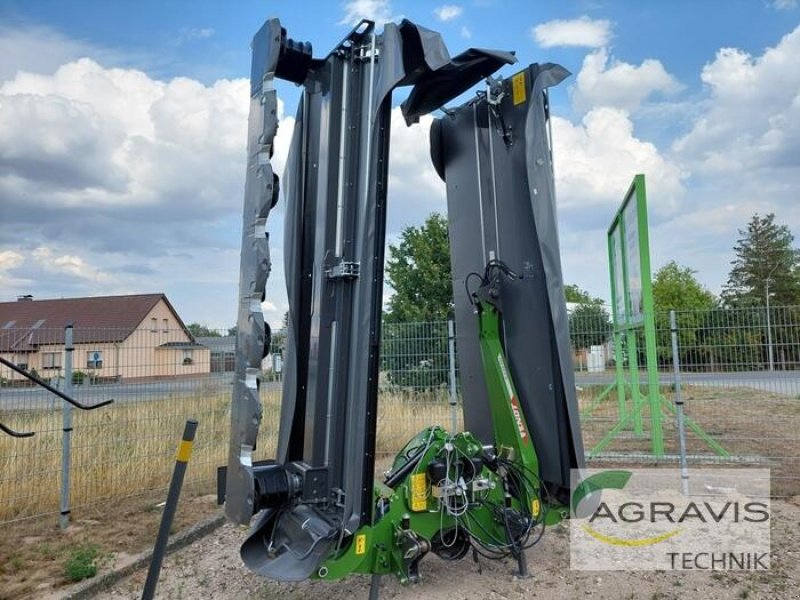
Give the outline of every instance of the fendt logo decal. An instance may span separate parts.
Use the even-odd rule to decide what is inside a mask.
[[[515,421],[521,438],[524,443],[529,443],[529,438],[526,425],[519,405],[516,397],[514,391],[505,361],[502,354],[498,354],[497,361],[501,371]]]
[[[512,410],[519,432],[521,439],[526,443],[528,443],[528,436],[527,432],[526,427],[522,418],[521,411],[518,404],[517,399],[512,395],[510,399]]]

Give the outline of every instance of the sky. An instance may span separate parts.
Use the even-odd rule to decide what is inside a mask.
[[[292,38],[313,43],[315,56],[325,56],[361,17],[381,23],[406,18],[442,33],[452,56],[470,47],[516,50],[520,63],[500,72],[507,76],[530,62],[557,62],[573,74],[551,92],[556,191],[564,278],[601,298],[610,299],[605,233],[635,173],[647,175],[652,270],[672,260],[696,270],[698,279],[716,294],[727,280],[734,243],[754,213],[771,213],[800,237],[800,0],[724,0],[659,2],[582,0],[424,2],[393,0],[290,2],[240,0],[234,3],[191,1],[1,0],[0,15],[0,302],[26,293],[41,298],[165,292],[184,320],[222,329],[235,323],[248,107],[249,41],[267,17],[278,16]],[[397,241],[404,227],[420,225],[431,212],[446,212],[445,189],[431,166],[427,148],[431,116],[407,129],[397,108],[408,90],[400,89],[394,94],[390,164],[388,241]],[[282,249],[282,200],[267,221],[274,263],[263,311],[274,326],[286,310]],[[282,172],[300,90],[291,84],[279,83],[280,121],[274,165]]]

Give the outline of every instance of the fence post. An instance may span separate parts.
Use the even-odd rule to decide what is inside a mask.
[[[177,450],[175,465],[164,508],[151,561],[142,594],[142,600],[153,600],[165,554],[171,527],[176,511],[195,436],[198,425],[198,420],[190,419],[186,421],[182,438]]]
[[[670,323],[674,377],[676,415],[679,440],[680,466],[682,492],[685,496],[689,496],[689,489],[688,485],[689,481],[685,434],[683,407],[683,403],[681,391],[680,368],[680,360],[678,352],[678,342],[676,316],[675,311],[671,309],[670,314]]]
[[[63,423],[62,446],[61,483],[60,508],[59,525],[61,529],[67,528],[70,520],[70,476],[71,454],[72,408],[70,402],[62,402]],[[64,393],[72,398],[73,356],[74,351],[73,336],[73,323],[68,323],[65,328]]]
[[[448,343],[449,349],[448,353],[449,363],[450,399],[451,423],[451,433],[455,433],[458,429],[457,408],[457,388],[456,379],[455,356],[455,342],[454,323],[451,318],[448,322]]]

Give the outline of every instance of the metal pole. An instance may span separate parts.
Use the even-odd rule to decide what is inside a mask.
[[[168,494],[161,521],[153,554],[142,595],[142,600],[153,600],[162,564],[171,527],[173,521],[189,459],[191,455],[193,442],[198,424],[197,420],[191,419],[186,422],[182,440],[177,451],[175,467],[169,489]]]
[[[682,492],[685,496],[689,496],[689,485],[688,464],[686,452],[686,445],[682,396],[681,394],[680,361],[678,351],[678,345],[677,328],[675,310],[670,310],[670,324],[672,343],[672,349],[674,376],[676,416],[678,429],[679,442],[680,464],[681,482]]]
[[[453,320],[448,320],[449,363],[450,397],[451,423],[451,433],[455,433],[458,429],[457,408],[457,388],[456,379],[455,356],[455,341],[454,324]]]
[[[60,509],[59,524],[61,529],[67,528],[70,520],[70,477],[71,455],[72,409],[72,405],[68,402],[62,402],[62,413],[63,419],[61,481]],[[73,334],[73,323],[68,323],[65,328],[64,392],[67,396],[72,397],[73,358],[74,349]]]
[[[769,305],[769,289],[770,279],[767,277],[765,290],[766,310],[767,338],[768,338],[768,351],[769,371],[774,371],[774,363],[771,330],[770,303]]]

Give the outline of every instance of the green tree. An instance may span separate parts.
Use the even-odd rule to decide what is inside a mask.
[[[452,317],[454,308],[451,275],[449,239],[446,219],[441,214],[432,213],[421,227],[408,227],[403,230],[399,244],[389,246],[389,257],[386,264],[386,279],[394,291],[388,303],[386,318],[389,322],[412,322],[444,320]]]
[[[678,327],[678,339],[681,364],[688,368],[708,364],[710,360],[711,346],[714,342],[711,330],[705,332],[707,319],[717,303],[715,296],[698,281],[695,276],[697,272],[689,267],[680,265],[674,261],[670,261],[655,273],[652,286],[655,311],[655,325],[657,333],[657,351],[659,363],[672,364],[672,353],[669,311],[675,310]]]
[[[568,284],[564,286],[566,302],[581,304],[597,304],[602,305],[603,303],[602,299],[595,297],[591,297],[588,291],[584,290],[575,284]]]
[[[767,291],[770,295],[770,301],[775,305],[791,305],[800,304],[800,249],[793,247],[794,238],[788,227],[775,223],[775,215],[771,213],[763,217],[756,214],[751,218],[746,230],[739,230],[740,237],[733,249],[735,254],[728,280],[722,293],[724,304],[734,307],[759,306],[764,305]]]
[[[586,303],[582,303],[573,309],[569,316],[569,327],[570,337],[573,347],[577,350],[586,349],[593,345],[600,345],[605,343],[609,338],[611,330],[611,322],[608,313],[603,306],[601,301]]]
[[[187,325],[187,328],[191,334],[195,337],[222,337],[218,330],[211,329],[204,325],[195,322]]]
[[[599,345],[604,343],[608,340],[611,329],[611,323],[609,315],[604,306],[603,300],[597,297],[592,297],[589,292],[574,284],[565,284],[564,289],[567,303],[579,304],[569,313],[569,328],[571,343],[576,350],[586,349],[593,345]]]
[[[383,368],[392,384],[404,387],[428,388],[444,384],[448,381],[448,356],[446,320],[453,317],[454,305],[453,301],[448,230],[446,218],[436,213],[430,215],[422,226],[405,228],[398,244],[389,246],[389,256],[386,266],[386,279],[394,291],[388,302],[383,333]]]
[[[671,260],[654,274],[652,287],[654,304],[656,313],[667,313],[671,310],[681,311],[688,310],[694,311],[701,310],[707,310],[713,308],[716,302],[715,296],[698,281],[695,276],[697,272],[689,267],[682,266]]]

